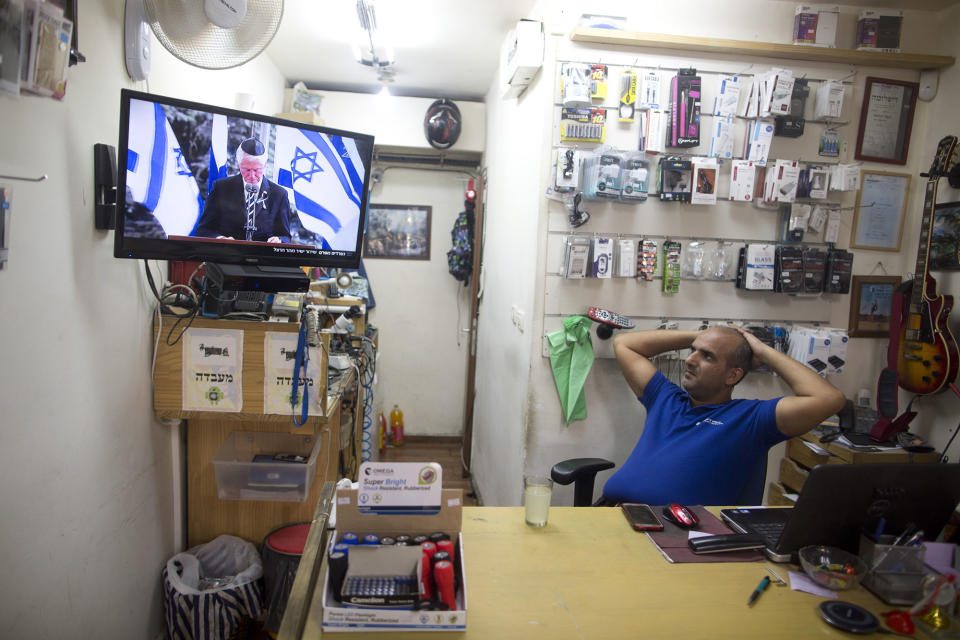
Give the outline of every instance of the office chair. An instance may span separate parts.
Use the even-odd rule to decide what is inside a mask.
[[[594,503],[593,493],[596,474],[601,471],[613,468],[615,464],[609,460],[598,458],[576,458],[558,462],[551,468],[551,476],[554,482],[561,485],[568,485],[574,482],[574,506],[613,506],[602,496]],[[767,458],[766,455],[753,471],[732,505],[761,505],[766,479]]]

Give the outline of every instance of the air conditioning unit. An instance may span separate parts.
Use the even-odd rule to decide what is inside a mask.
[[[519,22],[508,38],[503,53],[501,64],[505,71],[504,75],[507,85],[502,98],[507,99],[519,96],[533,80],[542,65],[544,46],[544,35],[541,21],[523,19]]]

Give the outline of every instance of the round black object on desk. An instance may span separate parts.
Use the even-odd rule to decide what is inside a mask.
[[[819,606],[821,617],[829,624],[842,630],[853,633],[864,634],[874,633],[879,627],[879,620],[869,611],[855,604],[835,600],[823,601]]]
[[[276,529],[267,535],[262,542],[260,551],[263,564],[264,590],[268,612],[263,629],[269,632],[276,633],[279,629],[289,595],[310,529],[310,522],[287,525]]]

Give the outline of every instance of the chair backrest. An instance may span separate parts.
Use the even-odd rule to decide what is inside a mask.
[[[767,455],[764,455],[759,463],[754,469],[744,486],[738,495],[734,504],[738,506],[742,506],[761,505],[766,481],[767,459]]]

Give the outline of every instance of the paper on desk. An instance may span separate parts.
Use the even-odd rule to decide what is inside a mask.
[[[828,451],[811,442],[802,439],[803,444],[810,448],[814,452],[820,455],[832,455]]]
[[[836,592],[820,586],[811,579],[804,573],[793,571],[788,572],[791,589],[805,592],[828,598],[836,598],[838,597]]]
[[[960,577],[960,573],[953,568],[953,562],[956,549],[956,545],[948,543],[924,542],[925,552],[924,560],[925,564],[943,575],[955,575]]]

